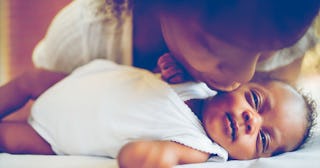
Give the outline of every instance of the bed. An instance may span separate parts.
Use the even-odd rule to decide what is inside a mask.
[[[253,168],[257,167],[262,168],[281,168],[287,167],[296,168],[306,167],[311,168],[320,168],[320,135],[318,134],[314,137],[313,137],[311,142],[307,144],[304,148],[298,151],[283,154],[275,157],[269,158],[262,158],[254,160],[244,161],[213,162],[202,163],[198,164],[194,164],[182,165],[176,166],[176,168],[203,168],[207,167],[214,168],[227,168],[231,167],[238,168]],[[56,156],[34,155],[14,155],[2,153],[0,156],[0,168],[44,168],[42,167],[50,168],[118,168],[116,160],[112,159],[99,157],[77,156]]]
[[[283,154],[269,158],[262,158],[253,160],[243,161],[212,162],[206,162],[206,163],[182,165],[176,166],[176,168],[207,168],[205,167],[216,168],[255,168],[257,167],[262,168],[283,168],[287,167],[296,168],[306,167],[311,168],[320,168],[320,118],[318,115],[317,121],[318,125],[315,127],[313,136],[307,144],[300,150]],[[4,153],[0,153],[0,168],[44,168],[42,167],[51,168],[117,168],[118,166],[116,161],[117,160],[103,157],[83,156],[57,156],[35,155],[15,155]],[[320,90],[319,86],[320,80],[320,75],[309,77],[302,79],[300,84],[308,93],[309,91],[319,105],[320,101]],[[318,106],[318,111],[320,110],[320,106]]]

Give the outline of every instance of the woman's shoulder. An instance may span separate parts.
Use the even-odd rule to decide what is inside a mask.
[[[317,31],[318,31],[319,27],[315,24],[314,25],[310,27],[306,33],[304,34],[300,40],[290,47],[279,50],[275,52],[274,53],[271,57],[261,62],[257,65],[257,70],[260,71],[270,71],[290,64],[299,58],[303,57],[307,51],[311,50],[312,48],[316,46],[316,44],[320,42],[320,39]]]
[[[74,2],[79,4],[81,8],[80,9],[87,15],[93,18],[99,19],[104,18],[115,18],[119,19],[124,16],[129,14],[131,12],[132,6],[132,0],[121,0],[123,1],[115,0],[76,0],[76,2]]]

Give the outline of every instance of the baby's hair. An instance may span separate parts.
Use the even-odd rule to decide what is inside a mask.
[[[284,81],[279,79],[273,78],[270,76],[266,76],[262,78],[257,78],[252,82],[264,83],[273,82],[279,82],[289,86],[293,89],[301,96],[304,101],[305,106],[306,110],[306,117],[307,125],[302,139],[298,145],[292,150],[295,151],[301,149],[311,138],[313,135],[313,128],[314,128],[316,124],[317,112],[317,106],[316,102],[309,93],[306,92],[302,89],[297,88],[297,86],[295,86]]]
[[[310,140],[313,135],[313,128],[314,128],[316,124],[317,112],[317,105],[315,101],[311,96],[310,94],[305,92],[301,89],[297,89],[294,87],[299,94],[301,95],[304,100],[306,107],[307,111],[306,118],[308,122],[307,121],[307,126],[302,140],[301,141],[294,150],[296,150],[300,149]]]

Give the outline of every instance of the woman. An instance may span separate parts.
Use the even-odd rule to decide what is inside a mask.
[[[214,89],[228,91],[237,88],[240,84],[248,81],[253,77],[257,63],[267,59],[271,55],[261,53],[269,53],[276,50],[291,46],[301,38],[311,24],[319,9],[319,1],[311,0],[306,2],[302,0],[290,1],[283,1],[271,0],[262,2],[254,0],[240,2],[231,0],[219,1],[200,0],[176,1],[162,0],[152,1],[142,0],[138,1],[128,0],[76,0],[71,3],[58,14],[52,24],[46,36],[39,44],[34,52],[33,58],[35,66],[57,71],[70,72],[77,67],[97,58],[105,58],[123,64],[128,64],[152,70],[156,67],[158,58],[168,51],[173,58],[194,80],[203,81],[210,87]]]

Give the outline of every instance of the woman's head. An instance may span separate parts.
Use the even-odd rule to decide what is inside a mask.
[[[231,90],[240,84],[249,81],[252,77],[261,52],[270,51],[290,46],[302,36],[316,15],[319,9],[319,2],[315,0],[311,0],[307,2],[303,0],[283,1],[273,0],[265,1],[251,0],[247,1],[225,0],[212,1],[206,0],[193,0],[189,1],[179,0],[172,3],[162,0],[160,4],[159,14],[164,38],[169,50],[191,75],[194,79],[206,82],[212,88],[222,90]]]
[[[310,131],[312,121],[311,119],[314,113],[310,108],[309,104],[305,100],[297,91],[290,86],[284,83],[275,81],[264,83],[248,83],[231,92],[226,92],[219,94],[208,101],[204,107],[202,120],[207,133],[214,141],[222,146],[229,152],[230,158],[235,159],[252,159],[262,157],[269,157],[281,153],[295,150],[303,144]]]

